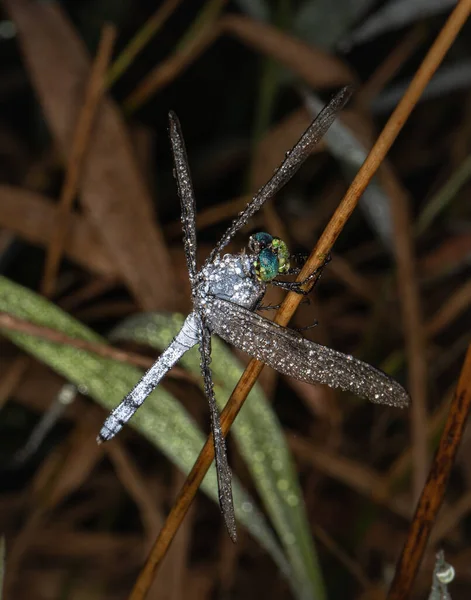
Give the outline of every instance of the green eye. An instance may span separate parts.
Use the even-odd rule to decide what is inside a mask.
[[[273,238],[271,235],[265,232],[258,232],[252,236],[254,240],[258,242],[261,246],[263,248],[267,247],[272,242]]]
[[[248,243],[248,247],[250,251],[254,253],[258,253],[262,250],[271,246],[273,238],[271,235],[265,232],[259,232],[250,236]]]
[[[285,242],[279,238],[273,238],[272,244],[272,248],[276,251],[278,258],[279,265],[278,269],[280,274],[288,272],[290,267],[290,260],[289,262],[290,255],[289,251]]]
[[[275,252],[268,248],[264,248],[259,254],[258,260],[255,264],[255,271],[257,276],[261,281],[268,282],[275,278],[279,272],[279,261],[277,256]]]

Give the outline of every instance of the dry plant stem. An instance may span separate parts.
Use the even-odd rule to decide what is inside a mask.
[[[396,568],[396,572],[388,596],[388,600],[408,600],[430,533],[431,529],[443,500],[449,477],[471,408],[471,346],[469,346],[445,427],[426,483],[423,490],[400,558]]]
[[[408,376],[409,391],[413,401],[411,407],[411,438],[413,465],[413,477],[412,488],[414,502],[418,499],[427,475],[429,460],[427,440],[427,380],[426,339],[421,310],[413,240],[414,239],[409,208],[409,199],[397,181],[389,166],[385,162],[381,169],[381,181],[388,195],[392,198],[391,209],[394,231],[394,250],[397,267],[397,282],[402,315],[402,326],[409,371]]]
[[[373,588],[373,583],[369,580],[360,563],[350,556],[330,534],[326,530],[319,526],[314,524],[312,527],[314,537],[323,544],[331,555],[335,557],[338,561],[357,581],[359,585],[363,587],[365,591],[369,590]]]
[[[20,356],[15,358],[7,370],[3,372],[0,381],[0,409],[2,408],[24,376],[27,369],[30,363],[30,357],[26,356]]]
[[[111,56],[116,34],[115,26],[107,23],[103,28],[96,58],[93,64],[90,77],[85,94],[83,106],[78,119],[67,164],[66,173],[56,214],[55,227],[47,251],[45,270],[40,291],[47,297],[51,297],[54,292],[57,273],[69,231],[70,217],[73,201],[76,195],[82,169],[92,130],[93,123],[104,89],[104,79]]]
[[[325,88],[331,88],[355,82],[356,78],[353,72],[346,63],[333,55],[308,44],[272,25],[244,15],[229,14],[221,18],[220,23],[224,33],[234,36],[246,46],[253,49],[258,53],[270,57],[294,73],[310,86],[317,89],[320,85]]]
[[[439,65],[471,11],[471,0],[461,0],[445,24],[415,75],[412,82],[381,133],[328,225],[324,231],[299,276],[298,280],[303,280],[317,268],[321,266],[354,209],[366,187],[378,169],[381,163],[406,121],[427,84]],[[206,442],[181,491],[156,541],[148,559],[136,582],[128,600],[143,600],[151,584],[156,570],[165,554],[201,483],[214,458],[214,453],[211,435]],[[263,368],[263,364],[255,360],[251,360],[221,415],[222,434],[226,435],[256,379]],[[303,297],[289,292],[275,319],[280,325],[286,325]]]
[[[435,336],[442,331],[463,312],[466,311],[471,304],[471,281],[468,281],[455,291],[451,297],[447,299],[445,303],[438,309],[426,326],[426,332],[429,337]]]
[[[398,43],[391,52],[370,77],[368,81],[361,88],[356,97],[356,102],[366,105],[380,93],[391,79],[395,76],[403,65],[411,56],[422,42],[424,40],[426,31],[421,23],[406,34]]]
[[[115,469],[118,478],[138,507],[143,525],[149,545],[162,525],[163,521],[163,515],[155,503],[155,499],[149,489],[145,476],[139,469],[123,445],[118,440],[114,440],[112,443],[103,445],[105,453],[107,454]]]
[[[198,56],[220,36],[221,28],[215,21],[227,0],[208,0],[202,11],[179,44],[175,53],[155,67],[126,99],[123,104],[123,110],[128,115],[132,114],[154,94],[160,89],[176,78],[185,68],[195,61]]]
[[[189,579],[190,550],[192,547],[192,538],[194,530],[194,522],[195,510],[190,510],[186,520],[180,529],[165,560],[162,578],[154,581],[150,592],[150,598],[165,598],[165,600],[184,600],[189,597],[187,587]],[[168,503],[172,502],[177,495],[185,479],[184,475],[176,466],[172,471],[172,476],[171,487],[168,496]],[[163,593],[163,590],[168,590],[168,593]]]
[[[0,312],[0,331],[4,329],[37,337],[50,342],[70,346],[84,351],[93,353],[104,358],[110,359],[126,363],[147,369],[153,364],[154,360],[137,354],[123,351],[103,344],[70,337],[57,330],[37,325],[27,321],[18,318],[6,312]]]
[[[430,536],[429,541],[431,547],[435,547],[437,544],[441,544],[443,539],[456,528],[460,526],[460,524],[465,517],[471,510],[471,491],[468,491],[458,498],[455,503],[447,506],[446,510],[443,509],[435,523],[435,526]]]
[[[106,84],[109,89],[123,74],[131,64],[134,59],[150,40],[159,30],[173,13],[182,0],[165,0],[157,9],[144,25],[120,53],[109,69],[106,80]]]
[[[412,448],[408,447],[401,454],[392,464],[384,478],[384,491],[389,498],[396,493],[402,479],[407,478],[407,474],[411,467],[412,463]],[[446,420],[453,393],[446,392],[445,396],[439,407],[428,420],[427,427],[427,435],[428,445],[433,443]]]
[[[0,311],[0,331],[4,329],[29,335],[54,343],[65,345],[95,354],[105,359],[109,359],[139,367],[148,370],[156,360],[139,354],[121,350],[108,345],[70,337],[57,330],[38,325],[16,317],[8,313]],[[180,367],[173,367],[169,375],[178,379],[182,379],[194,383],[195,381],[194,377]]]

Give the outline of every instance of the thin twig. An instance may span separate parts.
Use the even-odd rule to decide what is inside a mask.
[[[66,173],[56,214],[55,226],[48,247],[44,275],[41,286],[41,291],[46,297],[50,297],[54,292],[57,273],[69,231],[70,217],[73,201],[76,195],[84,161],[91,135],[93,122],[104,90],[104,80],[110,59],[116,35],[115,27],[107,23],[103,28],[99,45],[86,90],[83,105],[77,123],[67,164]]]
[[[388,596],[388,600],[406,600],[409,596],[436,517],[443,500],[451,470],[464,431],[471,407],[471,346],[469,346],[465,359],[455,394],[441,438],[439,446],[426,483],[423,490],[400,558],[396,568],[396,572]]]
[[[455,9],[438,36],[418,70],[404,96],[391,116],[331,220],[327,226],[297,280],[303,280],[317,268],[321,266],[370,181],[402,128],[430,79],[440,64],[471,11],[471,0],[462,0]],[[128,600],[143,600],[153,580],[155,573],[165,554],[214,458],[213,442],[211,435],[206,442],[179,495],[157,539],[145,565],[140,574],[130,595]],[[263,364],[255,360],[251,360],[221,415],[222,434],[226,435],[262,369]],[[300,302],[301,296],[290,292],[285,299],[275,321],[282,325],[286,325]]]

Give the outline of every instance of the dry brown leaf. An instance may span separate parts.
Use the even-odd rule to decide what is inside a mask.
[[[245,44],[277,61],[298,75],[305,83],[316,89],[336,87],[354,82],[355,77],[351,69],[343,62],[337,58],[286,33],[269,24],[240,15],[230,15],[222,18],[220,22],[224,31],[236,37]]]
[[[428,254],[421,259],[418,265],[418,272],[419,276],[425,276],[434,277],[455,269],[460,265],[468,261],[471,251],[471,235],[467,232],[458,232],[450,235],[439,244],[435,244]]]
[[[344,456],[334,454],[326,450],[317,447],[309,441],[297,435],[288,435],[289,445],[295,455],[319,469],[325,474],[338,480],[355,490],[362,495],[371,496],[376,488],[380,485],[381,480],[381,476],[369,468]]]
[[[49,529],[43,529],[40,534],[31,541],[31,548],[45,556],[68,558],[83,558],[90,561],[96,560],[101,561],[113,561],[119,557],[129,567],[127,560],[132,557],[136,563],[142,558],[142,537],[131,534],[124,534],[120,535],[105,533],[95,533],[84,531],[69,531]]]
[[[50,509],[55,506],[82,485],[103,455],[104,448],[96,443],[96,432],[99,428],[103,419],[103,412],[96,407],[89,407],[82,416],[68,440],[51,453],[43,463],[33,480],[32,488],[37,492],[33,496],[45,494],[40,504]],[[33,504],[38,505],[37,496]]]
[[[0,185],[0,225],[12,231],[31,243],[45,246],[50,238],[53,229],[55,214],[55,205],[45,196],[22,188],[6,185]],[[117,266],[104,246],[93,227],[81,216],[73,213],[65,249],[67,256],[85,268],[101,275],[112,276],[118,275]]]
[[[14,393],[14,401],[36,413],[44,413],[50,406],[51,402],[51,398],[57,397],[64,383],[64,379],[40,363],[32,359],[28,371],[28,376],[21,379]],[[86,405],[79,397],[72,404],[68,406],[64,417],[69,420],[79,420]],[[3,346],[0,350],[0,373],[5,373],[9,370],[15,359],[7,359],[3,353],[4,349]]]
[[[471,281],[467,281],[453,293],[433,316],[426,325],[426,332],[429,337],[434,336],[444,329],[464,312],[468,310],[471,305]]]
[[[160,232],[154,223],[151,200],[135,162],[127,131],[118,110],[112,101],[105,100],[99,111],[81,182],[81,201],[91,221],[99,232],[118,269],[140,305],[147,310],[168,307],[173,294],[173,281],[170,260]],[[83,44],[56,2],[34,3],[23,0],[6,0],[4,6],[17,27],[18,37],[32,82],[53,136],[66,155],[70,152],[71,139],[90,69],[90,60]]]
[[[0,408],[3,408],[4,404],[9,400],[11,394],[13,394],[19,383],[24,377],[27,371],[30,361],[29,357],[22,355],[20,355],[10,362],[8,368],[2,371],[2,376],[0,380]]]
[[[360,494],[365,496],[382,505],[386,506],[393,512],[408,519],[409,515],[406,505],[388,497],[387,490],[383,476],[369,467],[344,456],[335,454],[325,449],[317,447],[308,440],[292,434],[287,436],[289,445],[294,455],[309,463],[321,472],[343,483]]]
[[[125,448],[117,439],[109,444],[105,444],[104,448],[109,458],[113,464],[117,475],[123,485],[135,502],[140,512],[141,519],[147,535],[148,539],[153,540],[163,523],[163,516],[159,510],[156,499],[152,495],[145,483],[145,478]]]
[[[110,24],[105,24],[102,29],[101,37],[97,51],[86,86],[83,102],[74,132],[61,190],[59,202],[57,206],[53,232],[48,245],[42,281],[40,289],[42,294],[47,297],[53,296],[57,286],[57,278],[69,231],[74,200],[78,192],[78,185],[82,178],[82,168],[88,149],[97,111],[105,91],[104,81],[112,53],[116,35],[116,28]]]

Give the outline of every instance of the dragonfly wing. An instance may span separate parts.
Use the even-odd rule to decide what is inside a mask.
[[[364,362],[330,348],[305,339],[297,332],[274,323],[233,303],[213,297],[207,319],[209,327],[226,341],[282,373],[308,383],[322,383],[330,387],[350,391],[373,402],[398,407],[406,407],[410,400],[409,395],[401,385],[383,372]]]
[[[184,248],[191,286],[193,292],[194,286],[196,274],[196,255],[197,247],[195,217],[196,210],[195,203],[195,198],[184,140],[179,121],[175,113],[172,110],[169,114],[169,132],[175,168],[174,173],[177,184],[178,193],[181,204],[181,216],[183,231]]]
[[[304,133],[296,144],[286,155],[284,160],[267,183],[259,190],[247,206],[232,223],[209,256],[205,264],[209,264],[217,256],[239,229],[245,225],[248,221],[261,207],[268,199],[272,197],[290,180],[310,154],[314,146],[320,141],[335,119],[338,112],[342,109],[349,99],[352,93],[352,87],[346,86],[340,90],[322,110]]]
[[[212,375],[210,367],[211,357],[211,332],[204,324],[204,318],[201,334],[201,340],[199,345],[201,357],[201,369],[204,381],[204,385],[205,393],[209,403],[211,423],[211,427],[213,438],[220,504],[226,527],[233,542],[237,540],[236,524],[234,510],[232,492],[232,474],[228,463],[225,440],[221,429],[220,416],[214,393]]]

